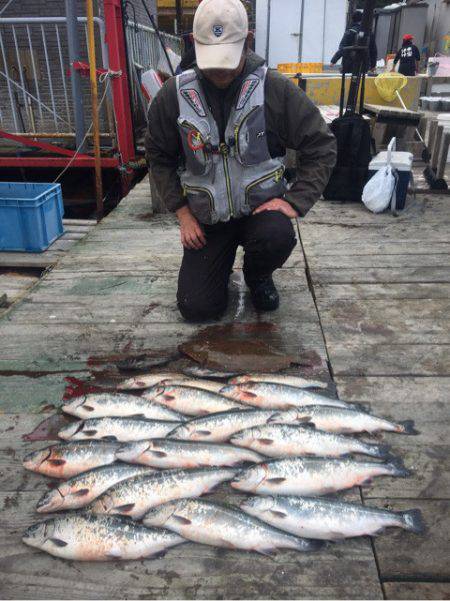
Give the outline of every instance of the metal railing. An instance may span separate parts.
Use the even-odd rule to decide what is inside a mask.
[[[127,45],[130,61],[143,70],[153,69],[165,71],[170,74],[170,69],[160,42],[154,29],[150,27],[128,20],[126,28],[126,33]],[[182,46],[181,42],[181,38],[164,32],[160,32],[161,37],[166,47],[172,51],[179,57],[181,57]],[[173,66],[176,68],[178,62],[174,57]]]
[[[72,136],[74,132],[73,105],[69,67],[66,21],[65,17],[23,17],[21,18],[0,18],[0,126],[4,129],[26,135],[37,133],[41,137],[48,133],[50,137]],[[104,21],[96,16],[94,20],[96,27],[96,44],[98,46],[99,66],[108,70],[108,53],[105,41]],[[80,60],[87,61],[87,29],[85,17],[78,17],[81,56]],[[90,118],[89,82],[87,78],[82,87],[83,98],[86,97],[85,106],[88,120]]]

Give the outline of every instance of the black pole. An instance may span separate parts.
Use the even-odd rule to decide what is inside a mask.
[[[159,28],[157,26],[155,20],[153,16],[148,9],[147,5],[146,5],[144,0],[141,0],[142,4],[153,27],[160,42],[162,47],[172,75],[172,76],[176,75],[174,70],[168,54],[167,50],[160,34]]]
[[[183,32],[182,23],[182,0],[176,0],[176,32],[174,32],[178,35],[181,35],[182,30]]]

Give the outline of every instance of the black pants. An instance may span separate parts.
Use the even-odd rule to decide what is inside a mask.
[[[246,283],[250,286],[265,277],[269,276],[287,260],[296,244],[294,229],[290,219],[280,212],[274,211],[267,211],[259,214],[211,226],[204,226],[207,242],[206,246],[200,250],[185,249],[179,276],[177,299],[180,312],[187,321],[202,321],[219,318],[226,310],[228,299],[228,283],[238,246],[242,245],[245,251],[243,271]]]

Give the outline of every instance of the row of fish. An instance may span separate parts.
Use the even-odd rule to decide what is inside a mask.
[[[421,533],[424,527],[418,510],[399,513],[317,497],[370,482],[376,476],[406,477],[409,473],[399,461],[390,458],[388,445],[371,443],[341,434],[381,431],[415,433],[412,422],[394,423],[372,415],[357,405],[320,395],[309,388],[326,387],[321,383],[284,375],[264,374],[232,377],[227,383],[198,379],[199,374],[153,374],[130,379],[119,386],[120,392],[84,395],[63,406],[64,412],[82,419],[63,428],[58,435],[68,442],[30,453],[23,462],[27,469],[64,480],[40,499],[36,510],[41,513],[79,509],[27,529],[23,541],[59,557],[82,560],[133,559],[156,556],[168,548],[188,540],[221,547],[252,550],[268,555],[279,548],[313,551],[320,547],[321,541],[378,533],[390,525]],[[235,507],[197,498],[212,491],[222,483],[229,483],[232,489],[265,496],[251,497]],[[348,454],[362,454],[379,459],[389,459],[386,463],[353,460]],[[128,393],[139,389],[141,396]]]

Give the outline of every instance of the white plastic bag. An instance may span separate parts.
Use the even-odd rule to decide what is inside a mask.
[[[378,170],[372,178],[368,181],[363,190],[362,196],[362,200],[366,207],[374,213],[382,213],[391,203],[391,208],[395,211],[395,191],[397,179],[391,166],[392,154],[396,147],[396,138],[394,137],[389,144],[387,150],[387,162],[385,166]]]
[[[362,196],[362,201],[368,209],[374,213],[382,213],[390,204],[393,196],[396,183],[396,179],[390,165],[386,165],[386,166],[377,171],[375,175],[368,181],[364,188]]]

